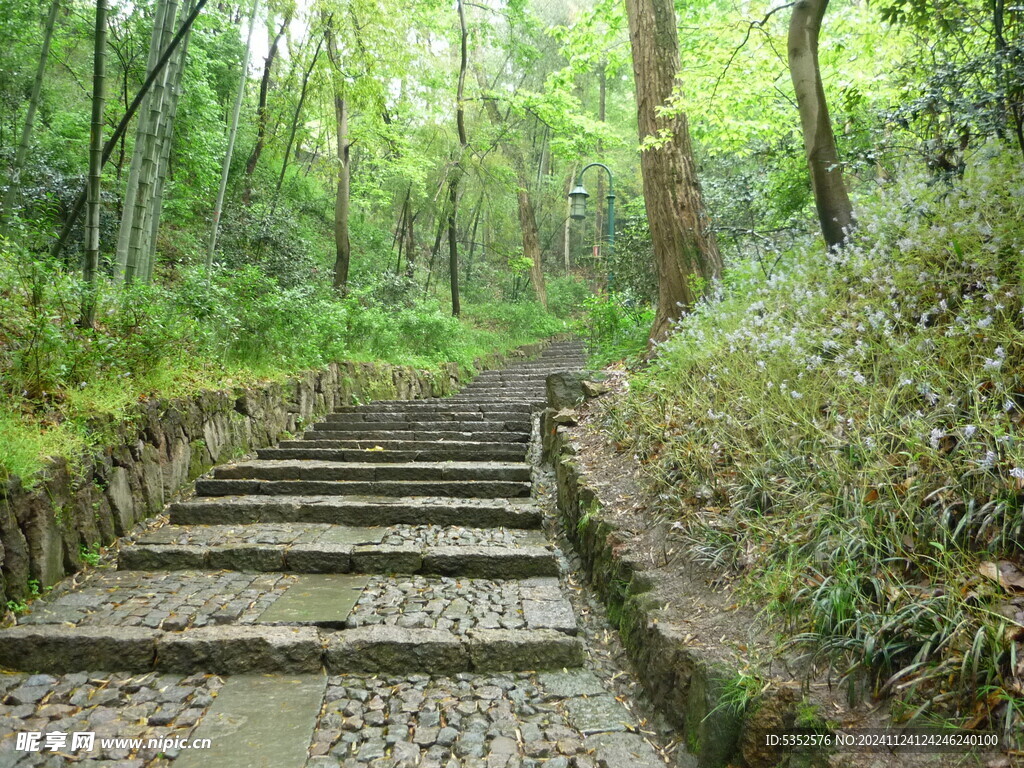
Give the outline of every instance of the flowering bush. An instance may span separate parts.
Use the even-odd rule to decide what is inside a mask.
[[[1024,564],[1024,446],[1017,435],[1024,420],[1024,175],[1017,160],[992,150],[980,152],[955,187],[913,176],[861,200],[858,227],[847,247],[825,254],[812,238],[783,255],[770,279],[754,263],[734,267],[716,294],[680,322],[650,369],[633,379],[627,397],[604,410],[607,428],[638,455],[694,555],[741,573],[745,598],[788,622],[790,640],[841,666],[851,687],[867,681],[874,693],[896,694],[910,706],[1019,730],[1024,667],[1017,667],[1024,631]]]

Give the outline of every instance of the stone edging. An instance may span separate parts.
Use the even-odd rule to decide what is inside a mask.
[[[156,514],[195,479],[217,463],[274,444],[284,433],[293,433],[338,406],[374,399],[415,399],[448,395],[466,380],[465,372],[452,362],[431,371],[383,363],[340,362],[299,374],[282,382],[271,382],[221,391],[206,391],[191,397],[155,400],[140,404],[128,422],[118,428],[119,440],[84,461],[80,470],[74,472],[64,459],[53,460],[39,475],[33,488],[27,490],[17,476],[0,485],[0,616],[8,600],[21,601],[83,567],[83,551],[108,544],[130,531],[135,524]],[[548,343],[542,341],[502,355],[491,355],[474,362],[478,371],[502,366],[511,358],[533,357]]]

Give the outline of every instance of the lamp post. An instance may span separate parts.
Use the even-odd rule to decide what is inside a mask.
[[[605,165],[601,163],[590,163],[581,170],[577,177],[576,186],[569,194],[571,204],[570,217],[575,220],[581,220],[585,218],[586,212],[586,200],[589,196],[582,182],[583,174],[590,168],[596,166],[602,168],[607,172],[609,179],[609,185],[607,197],[607,216],[608,220],[607,237],[609,248],[614,250],[615,224],[613,177],[611,170]]]

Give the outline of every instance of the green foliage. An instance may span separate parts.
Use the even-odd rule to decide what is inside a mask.
[[[646,347],[649,332],[654,320],[654,311],[649,304],[627,292],[606,292],[589,297],[583,301],[586,313],[581,322],[581,330],[587,335],[592,362],[599,365],[640,355]]]
[[[960,185],[935,184],[922,174],[880,190],[861,203],[859,228],[849,247],[825,256],[810,238],[784,255],[769,278],[755,259],[735,266],[723,290],[684,319],[648,372],[633,378],[625,401],[608,403],[604,421],[614,437],[642,459],[653,486],[678,517],[673,527],[697,558],[742,574],[744,598],[787,622],[796,646],[838,665],[856,695],[886,693],[905,701],[906,714],[928,712],[945,716],[972,710],[979,689],[1016,690],[1020,673],[1012,660],[1019,624],[1008,617],[1024,534],[1024,446],[1017,437],[1024,418],[1022,296],[1024,284],[1023,168],[1010,154],[992,149],[969,166]],[[1005,707],[992,709],[992,726],[1003,727]]]
[[[374,287],[342,297],[321,281],[283,285],[256,266],[180,268],[175,283],[165,286],[139,284],[118,288],[101,282],[96,328],[81,328],[77,322],[81,280],[9,244],[0,253],[0,296],[4,297],[5,312],[0,316],[0,442],[6,447],[0,459],[0,471],[23,477],[27,483],[46,455],[76,456],[85,448],[102,444],[140,398],[184,393],[265,376],[279,376],[342,359],[378,360],[431,367],[451,360],[469,368],[475,358],[563,331],[564,323],[532,304],[467,306],[465,320],[458,320],[436,302],[412,298],[401,307],[377,301]]]

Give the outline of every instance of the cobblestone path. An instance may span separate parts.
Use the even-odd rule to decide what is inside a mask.
[[[196,484],[196,498],[169,506],[170,523],[140,535],[119,551],[117,570],[99,568],[59,586],[0,637],[0,766],[230,766],[520,767],[663,766],[664,762],[639,733],[634,717],[617,701],[599,663],[595,667],[564,586],[564,557],[543,533],[541,511],[531,498],[531,468],[527,459],[534,413],[543,406],[545,376],[581,366],[582,354],[575,342],[551,344],[539,359],[482,375],[454,397],[427,401],[388,401],[342,408],[299,438],[258,452],[258,458],[222,466]]]

